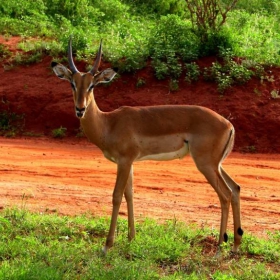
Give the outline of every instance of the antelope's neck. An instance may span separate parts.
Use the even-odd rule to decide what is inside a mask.
[[[104,125],[105,121],[105,115],[98,107],[94,99],[94,97],[89,104],[86,110],[85,115],[80,121],[83,131],[87,137],[89,141],[96,145],[97,146],[102,150],[102,149],[104,145],[105,136],[105,132],[106,130]]]

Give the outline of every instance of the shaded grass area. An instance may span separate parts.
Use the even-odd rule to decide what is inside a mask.
[[[127,221],[120,218],[117,230],[116,246],[104,256],[101,251],[109,225],[109,219],[88,215],[72,217],[41,213],[35,214],[21,209],[4,209],[0,215],[0,279],[158,279],[279,279],[280,275],[280,231],[269,233],[267,239],[260,239],[245,234],[239,255],[230,254],[230,244],[224,244],[219,258],[215,257],[218,233],[208,228],[201,228],[196,225],[186,225],[175,220],[167,221],[160,224],[153,220],[145,220],[137,224],[137,238],[131,242],[127,241]],[[230,243],[234,239],[230,233]]]

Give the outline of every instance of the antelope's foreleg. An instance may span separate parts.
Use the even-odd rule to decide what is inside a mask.
[[[110,226],[108,235],[106,241],[105,247],[103,248],[103,252],[106,253],[109,248],[113,246],[114,242],[115,232],[117,222],[117,218],[119,213],[120,206],[125,189],[127,183],[131,168],[131,163],[124,162],[120,162],[119,164],[118,162],[117,175],[115,187],[113,193],[113,200],[112,198],[113,207]]]
[[[133,194],[133,166],[131,166],[131,168],[127,182],[125,189],[125,193],[124,193],[127,204],[128,218],[128,239],[131,240],[135,237],[135,233],[134,216]]]

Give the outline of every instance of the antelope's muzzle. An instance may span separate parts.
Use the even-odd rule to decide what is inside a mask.
[[[85,110],[87,108],[81,108],[81,109],[77,107],[75,108],[76,110],[76,115],[78,118],[82,118],[84,116]]]

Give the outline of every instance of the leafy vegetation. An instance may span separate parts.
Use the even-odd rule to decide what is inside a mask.
[[[22,210],[16,209],[6,209],[0,213],[0,279],[7,279],[107,279],[218,279],[279,279],[280,273],[279,267],[280,263],[280,232],[269,233],[267,239],[259,239],[250,235],[245,235],[240,253],[236,255],[231,255],[229,244],[224,245],[220,257],[215,257],[217,232],[206,228],[200,228],[194,225],[187,226],[174,220],[159,224],[151,220],[146,220],[137,224],[137,238],[131,242],[127,242],[127,221],[119,219],[117,234],[116,245],[106,256],[101,255],[101,250],[109,224],[109,219],[95,218],[89,215],[71,217],[40,213],[34,214],[24,210],[24,205]]]
[[[32,1],[2,0],[0,4],[0,33],[6,36],[19,35],[25,39],[21,46],[30,51],[35,51],[38,56],[43,52],[58,58],[61,54],[65,55],[69,36],[73,34],[73,49],[77,58],[91,61],[98,47],[100,39],[104,38],[104,58],[122,71],[134,71],[145,66],[147,60],[151,57],[156,76],[160,79],[169,78],[176,81],[184,70],[183,62],[190,63],[202,56],[213,54],[217,54],[220,48],[230,49],[235,57],[242,57],[261,64],[280,64],[279,48],[280,44],[280,26],[279,22],[280,8],[278,1],[255,0],[249,2],[245,0],[210,0],[204,1],[211,12],[200,24],[198,11],[203,12],[200,0],[185,1],[167,0],[106,0],[102,1],[92,0],[36,0]],[[31,39],[36,36],[37,40]]]
[[[4,59],[5,59],[11,55],[11,53],[5,45],[1,44],[0,45],[0,61]]]
[[[16,135],[16,134],[22,131],[24,126],[24,115],[17,114],[9,110],[2,110],[4,111],[0,111],[0,136],[11,137],[17,136]]]
[[[52,131],[52,136],[55,138],[64,138],[66,135],[67,128],[65,128],[61,126],[60,128],[54,129]]]
[[[187,63],[185,64],[186,72],[185,81],[189,82],[187,83],[193,83],[191,82],[196,81],[198,80],[201,73],[199,66],[194,62],[190,62],[192,63]]]

